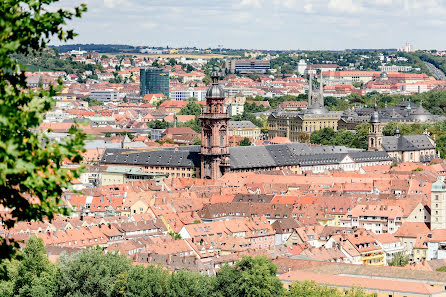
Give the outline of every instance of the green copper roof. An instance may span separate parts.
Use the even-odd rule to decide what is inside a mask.
[[[444,183],[445,182],[441,180],[437,180],[436,182],[432,184],[432,188],[431,191],[434,192],[434,191],[439,192],[446,191],[446,187]]]

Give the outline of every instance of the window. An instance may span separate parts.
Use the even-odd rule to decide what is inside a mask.
[[[210,147],[211,145],[211,137],[209,133],[207,136],[207,147]]]

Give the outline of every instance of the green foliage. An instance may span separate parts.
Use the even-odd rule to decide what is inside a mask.
[[[147,126],[152,129],[167,129],[169,127],[169,123],[164,120],[155,120],[147,123]]]
[[[201,138],[199,137],[195,137],[192,142],[192,145],[201,145]]]
[[[335,131],[331,128],[324,128],[320,130],[312,132],[310,138],[310,143],[325,145],[340,145],[355,148],[359,148],[366,149],[368,144],[367,143],[369,127],[369,123],[364,123],[356,126],[357,132],[355,135],[352,131],[341,130]]]
[[[437,268],[436,271],[441,272],[446,272],[446,266],[444,266]]]
[[[388,262],[388,265],[391,266],[406,266],[409,262],[409,256],[407,255],[403,252],[398,252],[394,254],[392,260]]]
[[[239,145],[242,146],[251,146],[252,143],[251,142],[249,139],[250,138],[245,137],[244,139],[240,141]]]
[[[371,297],[375,295],[369,294],[365,293],[363,289],[354,287],[354,288],[347,290],[341,291],[336,288],[329,287],[325,286],[320,286],[316,284],[312,281],[307,281],[303,282],[296,282],[291,285],[287,297],[299,297],[303,296],[308,297],[340,297],[344,296],[353,297]]]
[[[208,276],[202,276],[197,273],[182,271],[177,272],[169,275],[169,276],[166,288],[166,294],[163,296],[170,297],[205,297],[212,296],[214,285],[214,279]]]
[[[14,296],[27,296],[31,297],[44,296],[56,296],[57,286],[56,284],[58,268],[48,260],[42,239],[37,237],[30,237],[27,241],[23,253],[23,257],[18,267],[17,277],[14,284]]]
[[[333,296],[334,297],[339,296],[339,291],[335,288],[330,288],[326,286],[320,286],[311,281],[307,281],[303,282],[297,282],[292,284],[289,291],[288,296],[291,297],[298,297],[302,296],[311,297]]]
[[[266,121],[259,119],[253,114],[246,111],[245,111],[240,115],[233,116],[231,120],[236,121],[250,121],[256,126],[261,128],[266,127]]]
[[[124,273],[128,273],[132,263],[124,256],[110,253],[105,254],[99,249],[90,249],[70,256],[61,257],[60,262],[60,273],[58,277],[58,296],[91,296],[102,297],[111,296],[112,292],[116,290],[115,285],[118,276],[122,277]]]
[[[195,102],[194,101],[190,101],[187,105],[182,108],[181,109],[179,113],[181,115],[194,115],[197,117],[201,115],[202,109],[202,105]]]
[[[186,122],[177,124],[178,127],[188,127],[195,131],[195,132],[200,133],[201,131],[201,121],[197,116],[194,120],[190,120]],[[195,138],[194,143],[199,144],[201,144],[201,138],[200,140],[197,136],[198,139],[196,139]]]
[[[250,257],[245,257],[234,266],[225,265],[217,274],[215,285],[215,291],[219,292],[219,296],[224,297],[232,297],[236,296],[253,297],[261,296],[265,297],[282,296],[284,295],[284,290],[280,281],[276,276],[277,268],[270,260],[265,257],[258,257],[254,258]]]
[[[102,106],[103,104],[103,102],[99,100],[90,98],[86,98],[82,100],[88,102],[88,104],[90,107],[95,106]]]
[[[46,90],[26,91],[26,78],[13,55],[41,54],[51,37],[64,42],[76,36],[72,30],[65,30],[66,21],[79,16],[86,11],[85,4],[75,8],[73,12],[61,9],[55,10],[48,6],[55,0],[6,0],[0,6],[0,75],[0,131],[9,131],[0,135],[0,189],[2,193],[0,204],[12,210],[12,217],[3,221],[6,227],[11,227],[18,221],[41,220],[45,218],[51,219],[56,214],[67,214],[67,209],[60,207],[62,190],[71,187],[70,179],[79,177],[81,171],[62,168],[63,161],[67,159],[74,163],[80,163],[85,135],[74,127],[69,130],[70,135],[64,143],[53,142],[40,132],[34,132],[43,120],[43,115],[55,105],[52,96],[56,95],[59,89],[51,86]],[[1,239],[0,258],[11,256],[13,249]],[[33,196],[33,203],[29,198]]]
[[[260,104],[254,104],[256,103],[249,104],[251,103],[245,103],[244,106],[244,111],[248,113],[254,113],[266,111],[268,108]]]
[[[178,240],[182,239],[181,235],[172,231],[169,231],[168,234],[169,235],[175,240]]]
[[[11,56],[23,67],[23,70],[30,71],[64,71],[70,74],[78,74],[82,73],[86,71],[91,71],[93,72],[97,69],[102,71],[103,69],[102,65],[86,64],[75,62],[70,59],[62,59],[57,57],[53,49],[46,49],[45,51],[37,53],[29,54],[15,54]]]
[[[338,290],[316,285],[312,282],[295,283],[291,287],[289,293],[284,290],[281,281],[276,277],[277,269],[273,262],[265,257],[245,257],[233,266],[225,265],[213,277],[185,271],[170,272],[159,266],[132,265],[131,261],[124,256],[112,253],[104,254],[100,248],[92,249],[87,249],[69,256],[62,254],[56,264],[51,264],[46,257],[42,239],[32,236],[28,241],[20,260],[6,260],[1,264],[6,266],[7,274],[0,278],[0,297],[24,296],[35,297],[58,296],[79,297],[83,296],[102,297],[208,297],[269,297],[320,296],[339,297],[344,296]],[[345,292],[345,296],[356,297],[368,297],[360,288],[354,288]]]

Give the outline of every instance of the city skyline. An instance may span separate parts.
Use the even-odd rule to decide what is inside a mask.
[[[348,48],[397,48],[410,41],[416,49],[446,49],[446,39],[431,38],[441,34],[441,28],[445,23],[446,1],[440,0],[421,1],[417,0],[390,0],[368,1],[337,0],[317,1],[293,0],[274,1],[254,0],[229,1],[225,2],[195,0],[191,1],[166,1],[112,0],[75,1],[61,0],[56,7],[68,8],[80,3],[87,3],[88,11],[81,20],[73,20],[68,26],[80,34],[71,43],[94,43],[181,47],[216,47],[220,45],[227,48],[294,50],[303,49],[327,49],[340,50]]]

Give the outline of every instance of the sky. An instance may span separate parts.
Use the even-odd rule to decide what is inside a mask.
[[[69,8],[81,3],[87,4],[88,10],[81,19],[68,22],[68,27],[73,28],[79,35],[71,43],[92,43],[154,46],[214,48],[220,45],[226,48],[289,50],[307,49],[312,50],[320,49],[337,50],[356,48],[399,48],[409,41],[417,49],[446,49],[446,0],[248,0],[71,0],[62,0],[53,7]]]

